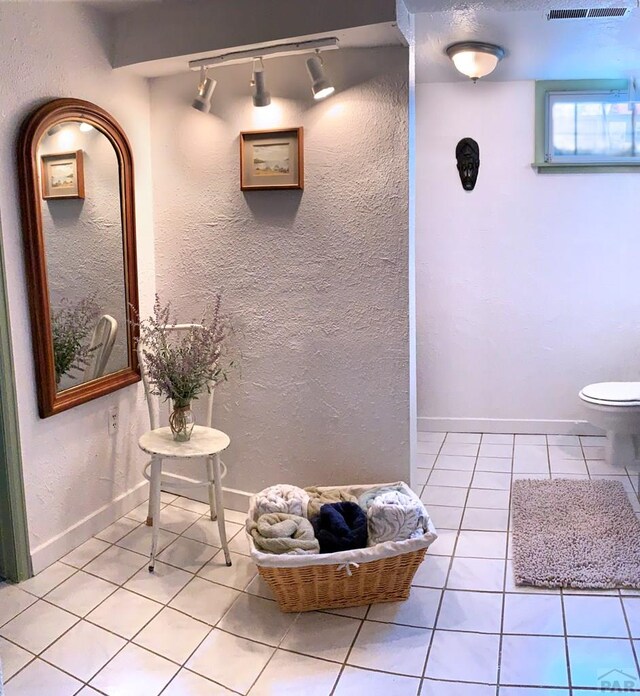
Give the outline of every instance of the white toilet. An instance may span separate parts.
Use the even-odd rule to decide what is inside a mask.
[[[605,455],[606,461],[613,466],[640,468],[640,382],[605,382],[587,385],[578,393],[587,411],[587,420],[594,425],[605,430],[607,436]]]

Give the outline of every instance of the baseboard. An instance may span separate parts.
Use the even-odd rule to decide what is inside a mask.
[[[470,432],[493,433],[540,434],[602,435],[603,431],[583,420],[555,420],[533,419],[501,419],[479,418],[452,418],[418,417],[418,432]]]
[[[251,493],[241,490],[223,487],[223,504],[226,509],[234,510],[245,513],[248,512]],[[168,483],[163,486],[162,490],[171,493],[184,496],[208,504],[208,491],[205,487],[187,489],[182,487],[173,487]]]
[[[136,486],[101,508],[84,518],[53,538],[31,550],[31,555],[34,574],[38,573],[111,524],[143,502],[148,498],[148,484],[145,480]]]

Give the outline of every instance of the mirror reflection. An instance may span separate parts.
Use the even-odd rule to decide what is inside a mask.
[[[37,153],[42,197],[41,210],[54,354],[56,388],[58,392],[127,368],[129,364],[126,293],[119,163],[116,152],[109,138],[97,128],[83,121],[70,120],[58,123],[47,131],[38,144]]]

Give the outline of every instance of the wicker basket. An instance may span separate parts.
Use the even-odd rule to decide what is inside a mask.
[[[400,542],[388,542],[367,549],[369,560],[362,561],[362,553],[357,551],[332,554],[304,556],[309,561],[300,566],[300,556],[295,557],[298,564],[294,566],[290,558],[270,556],[268,565],[262,564],[267,560],[266,555],[257,550],[250,535],[251,555],[257,566],[260,575],[273,592],[282,612],[302,612],[323,609],[331,609],[407,600],[414,575],[424,558],[429,545],[436,538],[435,529],[430,525],[429,533],[419,540],[411,540]],[[379,486],[344,486],[349,492],[360,493],[364,490]]]

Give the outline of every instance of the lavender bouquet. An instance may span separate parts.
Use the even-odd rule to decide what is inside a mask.
[[[204,392],[209,393],[215,384],[227,379],[227,373],[234,363],[222,364],[223,349],[231,328],[228,318],[221,313],[221,295],[217,294],[211,308],[204,313],[199,323],[187,329],[178,331],[167,331],[171,326],[177,323],[172,315],[170,303],[163,305],[156,294],[153,315],[139,323],[141,351],[152,394],[173,400],[174,408],[170,418],[170,425],[176,440],[189,440],[193,426],[193,418],[190,408],[191,402]]]
[[[101,346],[90,347],[87,340],[95,325],[100,310],[96,302],[94,294],[74,304],[66,298],[61,299],[59,308],[51,311],[51,322],[56,382],[58,385],[64,375],[75,378],[71,371],[83,371],[90,361],[91,353]]]

